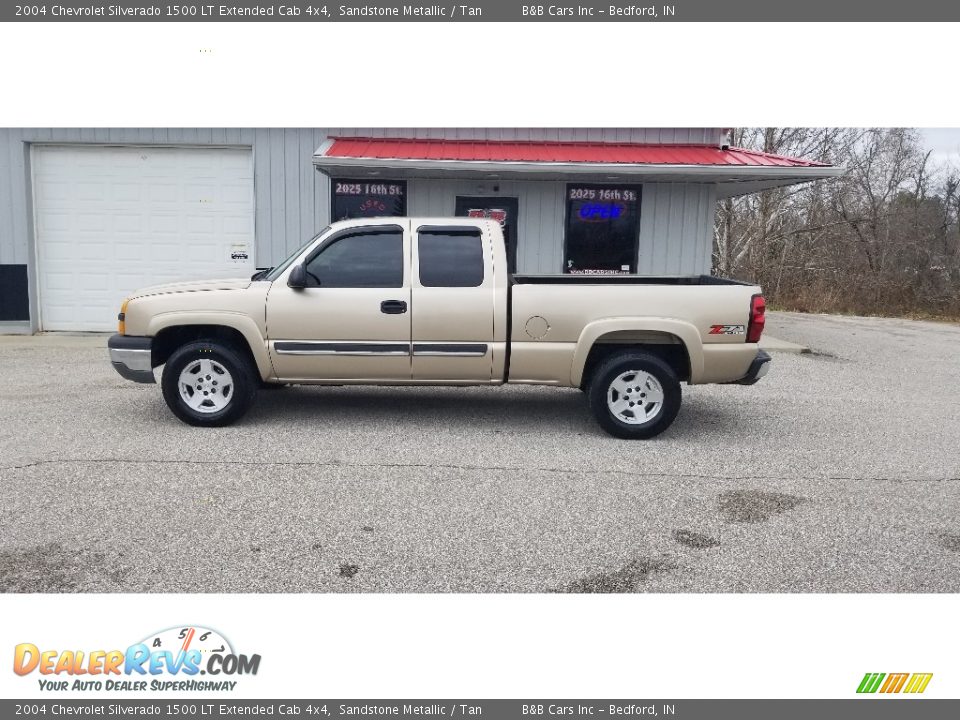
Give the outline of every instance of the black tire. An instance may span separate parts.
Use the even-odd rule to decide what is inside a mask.
[[[678,414],[681,405],[682,393],[679,380],[671,367],[659,357],[640,351],[622,351],[611,355],[598,365],[592,374],[586,392],[591,411],[602,428],[615,437],[626,439],[648,439],[660,434],[670,426]],[[633,410],[625,407],[622,415],[616,415],[608,404],[608,392],[612,392],[611,397],[619,400],[620,394],[611,390],[611,383],[630,371],[641,371],[649,374],[662,389],[663,398],[658,410],[649,420],[634,423],[626,420],[630,417],[636,417]],[[629,389],[631,393],[638,394],[649,389],[639,384]],[[656,410],[655,403],[649,403],[645,408],[652,412]],[[635,395],[623,396],[627,402]],[[637,399],[637,405],[643,405],[643,400]],[[643,392],[643,398],[646,399],[647,392]]]
[[[260,381],[251,363],[244,355],[233,348],[220,342],[202,340],[179,347],[169,358],[164,368],[161,383],[163,396],[170,410],[183,422],[196,426],[218,427],[232,424],[246,413],[254,400]],[[213,399],[200,401],[209,404],[205,412],[190,406],[181,394],[179,384],[180,376],[188,366],[197,364],[204,360],[212,361],[228,372],[231,380],[229,393],[225,406],[217,410],[212,409]],[[203,383],[214,396],[220,387],[220,403],[224,394],[222,385],[213,386],[214,381],[222,378],[212,372],[209,378],[198,376],[198,383]]]

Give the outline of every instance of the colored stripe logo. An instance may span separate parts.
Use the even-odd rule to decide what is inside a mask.
[[[855,692],[865,694],[879,693],[886,694],[902,693],[916,694],[923,693],[933,676],[933,673],[871,673],[867,672]]]

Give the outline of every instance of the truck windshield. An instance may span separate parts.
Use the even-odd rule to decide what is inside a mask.
[[[261,276],[257,279],[269,281],[274,281],[290,266],[303,251],[320,237],[329,231],[330,226],[327,226],[297,249],[280,264],[268,270]]]

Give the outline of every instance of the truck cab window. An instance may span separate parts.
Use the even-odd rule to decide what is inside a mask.
[[[400,228],[373,229],[343,236],[326,246],[305,265],[310,286],[328,288],[398,288],[403,286],[403,237]]]
[[[419,275],[421,285],[425,287],[479,287],[484,281],[484,265],[481,238],[479,231],[470,231],[445,231],[441,232],[427,231],[420,232],[418,241]]]

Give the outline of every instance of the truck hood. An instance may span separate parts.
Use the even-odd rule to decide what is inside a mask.
[[[140,289],[130,295],[130,299],[147,296],[174,293],[221,290],[237,290],[244,289],[250,286],[251,282],[250,278],[225,278],[227,279],[199,280],[162,284]]]

